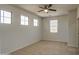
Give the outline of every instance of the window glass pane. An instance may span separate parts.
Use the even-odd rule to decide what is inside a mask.
[[[28,17],[25,17],[25,21],[28,21]]]
[[[24,19],[21,19],[21,24],[24,25]]]
[[[28,22],[28,19],[24,19],[25,22]]]
[[[25,25],[28,25],[28,21],[26,19],[25,21]]]
[[[21,25],[28,25],[28,17],[21,15]]]
[[[50,32],[55,32],[53,33],[57,32],[57,31],[58,27],[57,29],[58,25],[57,27],[58,23],[58,20],[50,20]]]
[[[21,19],[21,22],[24,22],[24,19]]]
[[[11,12],[4,11],[4,17],[11,17]]]
[[[21,25],[24,25],[24,16],[21,15]]]
[[[21,21],[23,19],[24,21],[24,16],[21,16]]]
[[[37,23],[34,23],[34,26],[37,26]]]
[[[3,16],[3,10],[0,11],[1,12],[1,16]]]
[[[28,17],[25,17],[25,25],[28,25]]]
[[[4,23],[11,24],[11,20],[12,19],[8,18],[5,17],[4,19]]]
[[[1,17],[0,22],[3,23],[3,17]]]
[[[34,20],[35,23],[37,23],[37,20]]]
[[[34,19],[34,26],[38,26],[38,20]]]

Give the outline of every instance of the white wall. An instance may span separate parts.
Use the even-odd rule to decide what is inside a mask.
[[[77,32],[77,27],[76,29],[77,25],[77,17],[76,19],[77,15],[77,11],[75,10],[73,11],[71,11],[68,16],[69,18],[69,38],[68,45],[74,47],[78,47],[78,40],[76,34],[79,34],[75,32]]]
[[[43,33],[44,31],[43,36],[44,41],[45,40],[58,41],[63,42],[67,42],[68,40],[68,18],[67,17],[69,16],[58,16],[58,17],[44,18],[43,21]],[[51,33],[50,30],[49,24],[50,26],[49,21],[51,20],[58,20],[58,32],[56,33]]]
[[[3,54],[7,54],[16,50],[24,47],[34,43],[37,42],[42,39],[42,34],[41,27],[42,29],[41,25],[42,21],[41,23],[41,18],[29,12],[23,10],[19,8],[14,7],[10,5],[0,5],[0,9],[10,11],[12,12],[12,24],[0,24],[0,51],[1,49],[0,53],[1,51],[0,55],[2,53]],[[28,26],[24,26],[20,25],[20,15],[23,14],[27,16],[29,16],[29,25]],[[39,20],[39,26],[38,27],[34,27],[33,24],[33,19],[35,18]]]
[[[68,46],[77,47],[78,47],[78,41],[77,37],[79,37],[75,35],[78,34],[76,32],[77,28],[76,27],[76,21],[77,23],[76,19],[77,21],[76,17],[77,11],[75,10],[71,11],[70,11],[68,15],[61,16],[53,17],[49,18],[51,17],[47,18],[44,18],[43,21],[43,40],[49,40],[54,41],[67,42],[68,44]],[[56,20],[54,19],[58,20],[58,33],[50,33],[49,25],[49,21],[52,20]]]
[[[0,5],[0,9],[10,11],[12,12],[12,24],[8,25],[10,24],[0,24],[0,54],[7,54],[16,50],[22,48],[31,44],[37,42],[42,39],[43,36],[43,40],[48,40],[55,41],[66,42],[68,43],[68,47],[69,46],[77,47],[79,45],[77,44],[78,42],[76,39],[75,33],[76,31],[75,26],[76,28],[76,21],[75,23],[76,17],[76,11],[72,11],[67,15],[54,17],[48,18],[43,18],[41,21],[41,18],[29,12],[23,10],[19,8],[8,5]],[[52,19],[56,20],[54,19],[58,20],[58,33],[50,33],[49,28],[49,20],[54,20]],[[29,16],[29,26],[24,26],[20,25],[20,14],[25,14],[23,15]],[[39,21],[39,25],[38,27],[34,27],[33,24],[33,18],[37,18]],[[43,27],[42,25],[43,22]]]
[[[79,6],[77,9],[77,20],[79,17]]]

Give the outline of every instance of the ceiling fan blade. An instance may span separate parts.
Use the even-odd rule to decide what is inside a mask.
[[[46,8],[40,7],[41,9],[45,9]]]
[[[57,11],[54,9],[47,9],[51,11]]]
[[[51,4],[49,4],[48,7],[49,8],[53,5]]]
[[[45,11],[43,10],[39,10],[41,11],[37,11],[40,12]]]

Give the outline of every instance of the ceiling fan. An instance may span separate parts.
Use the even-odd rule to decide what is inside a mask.
[[[49,12],[47,11],[56,11],[56,9],[50,9],[51,6],[52,8],[52,4],[49,4],[45,5],[43,7],[39,7],[39,8],[43,9],[38,11],[38,12],[42,12],[43,11],[47,13]]]

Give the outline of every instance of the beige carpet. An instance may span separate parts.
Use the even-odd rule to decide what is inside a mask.
[[[20,49],[16,51],[11,53],[13,55],[73,55],[77,54],[78,56],[79,52],[79,48],[68,47],[66,43],[60,42],[46,41],[41,41],[39,42],[38,42],[34,44],[27,47],[25,47],[22,49]]]

